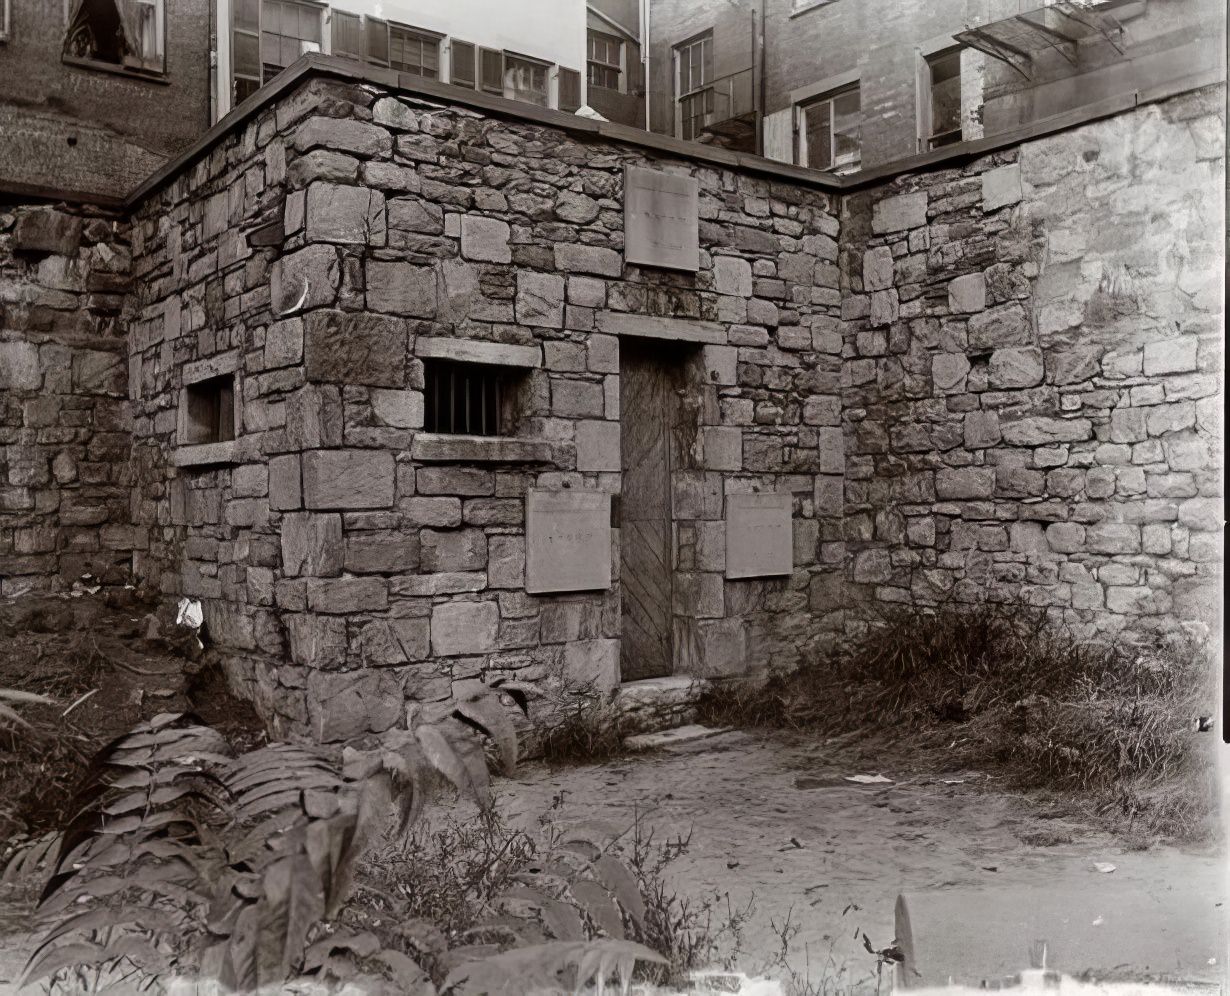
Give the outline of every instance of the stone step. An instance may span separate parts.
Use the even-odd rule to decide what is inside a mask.
[[[695,704],[711,685],[708,681],[689,676],[667,676],[622,683],[616,692],[615,705],[622,715],[625,728],[634,733],[649,733],[679,727],[695,720]]]

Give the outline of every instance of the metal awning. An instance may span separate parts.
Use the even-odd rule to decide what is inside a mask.
[[[1025,79],[1030,79],[1034,54],[1051,50],[1059,52],[1070,64],[1076,65],[1077,45],[1085,39],[1099,36],[1123,54],[1123,27],[1113,12],[1121,4],[1102,4],[1085,0],[1055,0],[1051,4],[984,25],[968,28],[953,36],[956,41],[1009,65]]]

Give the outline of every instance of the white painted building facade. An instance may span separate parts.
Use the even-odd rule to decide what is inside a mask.
[[[586,104],[586,3],[582,0],[339,0],[332,4],[305,0],[215,0],[216,49],[213,102],[216,121],[302,54],[319,51],[543,106],[572,111]]]

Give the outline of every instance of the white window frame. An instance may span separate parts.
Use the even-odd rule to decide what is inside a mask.
[[[603,31],[599,29],[587,28],[586,79],[587,86],[603,90],[622,93],[627,93],[627,46],[625,40],[612,32]],[[601,35],[606,39],[613,39],[618,46],[617,52],[618,58],[617,63],[611,63],[593,58],[590,52],[589,37],[591,33]],[[614,89],[592,83],[589,79],[589,65],[596,65],[609,70],[615,70],[617,74],[617,85]]]
[[[808,156],[806,116],[810,110],[824,104],[829,104],[829,165],[823,171],[838,174],[857,172],[861,167],[862,140],[861,135],[861,90],[859,81],[828,91],[795,104],[794,130],[796,138],[795,163],[808,167]],[[857,155],[839,160],[836,150],[836,132],[834,125],[836,118],[833,105],[836,100],[852,93],[858,93],[860,100],[860,130]]]
[[[926,152],[960,143],[963,139],[963,118],[959,112],[957,137],[951,141],[933,145],[934,138],[932,63],[946,56],[956,54],[958,61],[958,89],[960,88],[961,72],[961,62],[960,53],[966,48],[950,38],[946,44],[938,44],[919,50],[917,99],[918,121],[918,152]]]
[[[700,97],[708,92],[710,106],[701,113],[700,120],[713,113],[712,99],[713,89],[713,47],[714,37],[712,29],[708,29],[672,47],[673,67],[673,79],[675,94],[675,135],[683,140],[694,140],[696,132],[690,137],[684,136],[684,103],[692,98]],[[700,63],[703,81],[699,87],[693,85],[685,92],[682,85],[683,55],[698,45],[702,46]],[[709,46],[710,62],[706,63],[703,46],[707,42]],[[692,115],[687,120],[697,120],[696,116]]]
[[[554,63],[510,51],[503,50],[503,96],[507,99],[530,104],[531,106],[556,107],[556,101],[553,97],[553,92],[556,88],[552,85],[554,73]],[[517,96],[508,83],[508,76],[511,61],[521,62],[533,68],[542,68],[545,86],[543,93],[544,99],[541,104],[535,101],[527,101]]]
[[[396,72],[405,72],[409,75],[417,75],[421,78],[442,81],[444,74],[445,35],[402,22],[389,20],[385,22],[387,26],[388,36],[389,68],[392,68],[393,56],[392,48],[393,44],[393,32],[396,30],[408,35],[417,36],[421,45],[426,42],[434,42],[436,49],[436,75],[432,77],[416,74],[408,70],[397,69]]]
[[[154,11],[154,24],[156,51],[153,60],[144,60],[128,55],[120,62],[69,55],[62,56],[66,62],[109,71],[117,71],[137,76],[164,78],[167,74],[166,0],[138,0],[142,5],[152,7]],[[10,0],[0,0],[0,41],[8,40],[9,34]],[[64,0],[64,29],[66,42],[73,11],[73,0]],[[149,64],[156,61],[156,66]]]

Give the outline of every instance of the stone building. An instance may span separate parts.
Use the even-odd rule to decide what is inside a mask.
[[[949,152],[923,170],[875,179],[841,178],[324,57],[307,56],[139,188],[116,217],[81,219],[78,209],[23,207],[0,218],[4,321],[0,337],[0,583],[5,594],[70,583],[88,555],[110,569],[121,563],[168,595],[198,598],[231,678],[277,730],[332,740],[393,726],[418,704],[503,675],[539,685],[548,709],[578,694],[618,695],[629,707],[684,709],[698,678],[737,678],[799,663],[858,627],[874,606],[993,600],[1042,606],[1085,639],[1207,634],[1216,624],[1221,513],[1221,291],[1224,85],[1173,89],[1138,105]],[[114,270],[130,289],[95,299]],[[108,350],[74,324],[112,337]]]

